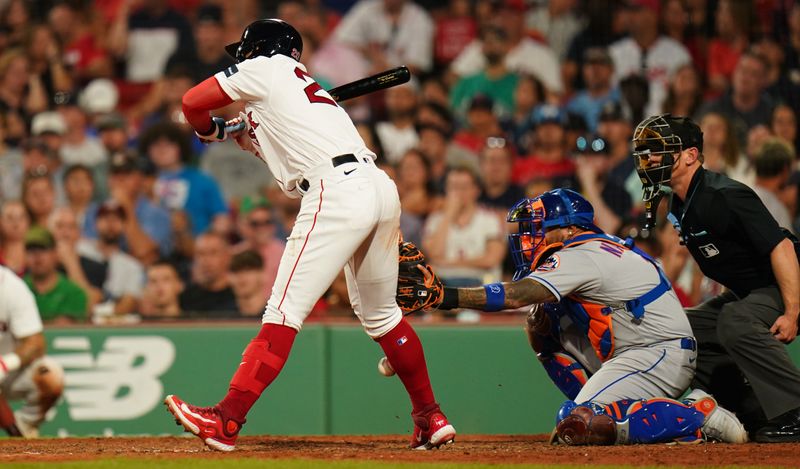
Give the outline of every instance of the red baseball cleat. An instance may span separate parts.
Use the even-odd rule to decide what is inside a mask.
[[[448,421],[446,417],[442,412],[438,404],[435,404],[417,413],[411,413],[415,426],[410,445],[413,450],[428,450],[448,444],[453,443],[456,433],[455,429]]]
[[[231,419],[224,419],[215,407],[199,407],[187,404],[176,396],[170,394],[163,400],[168,409],[175,417],[178,424],[183,426],[186,430],[201,438],[208,447],[215,450],[228,452],[234,450],[236,441],[243,422],[239,423]]]

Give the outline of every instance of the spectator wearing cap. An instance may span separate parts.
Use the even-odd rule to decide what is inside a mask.
[[[334,32],[334,36],[338,41],[360,51],[370,61],[372,69],[376,72],[394,66],[407,64],[414,74],[431,70],[433,63],[433,22],[428,12],[410,0],[359,0],[345,15]]]
[[[94,77],[103,77],[112,75],[113,65],[105,49],[94,36],[86,19],[87,11],[81,11],[74,2],[60,2],[52,7],[49,12],[48,17],[49,24],[63,48],[61,59],[77,80],[83,83]]]
[[[104,148],[107,155],[113,155],[116,153],[121,153],[127,150],[129,146],[129,140],[127,120],[121,113],[114,112],[99,115],[95,120],[94,124],[97,130],[99,139]]]
[[[726,93],[717,100],[707,104],[698,112],[701,116],[708,112],[717,112],[723,114],[731,120],[738,140],[741,146],[746,146],[748,132],[755,127],[763,125],[769,126],[774,106],[773,100],[765,93],[765,76],[767,68],[767,63],[763,56],[750,52],[743,52],[740,57],[732,77],[730,91]]]
[[[534,122],[535,126],[533,144],[529,156],[517,159],[514,168],[514,182],[523,186],[533,179],[543,179],[549,181],[553,187],[574,187],[574,163],[568,156],[565,138],[566,115],[559,107],[549,105],[539,107],[534,116]]]
[[[388,120],[379,122],[375,125],[375,130],[385,157],[390,164],[397,164],[406,151],[416,146],[418,142],[418,136],[414,124],[417,102],[418,85],[414,79],[406,84],[388,89],[385,93],[385,107]]]
[[[508,49],[503,59],[508,70],[516,73],[533,75],[542,82],[548,93],[548,101],[556,99],[563,91],[563,86],[558,58],[549,47],[525,35],[525,23],[524,6],[521,1],[500,1],[494,16],[488,20],[493,26],[504,32],[507,37],[507,45]],[[452,63],[449,70],[450,74],[456,77],[463,77],[477,74],[487,67],[487,59],[483,48],[482,39],[476,39],[466,47]]]
[[[482,178],[482,192],[478,202],[482,204],[505,214],[514,204],[524,197],[524,192],[519,186],[513,183],[514,154],[510,145],[504,138],[489,137],[480,153],[480,167]]]
[[[234,254],[250,250],[259,254],[262,266],[262,275],[264,279],[264,289],[261,296],[265,299],[271,294],[273,285],[276,277],[281,257],[285,248],[285,242],[278,235],[278,225],[274,211],[266,198],[262,197],[247,197],[240,204],[238,229],[243,241],[233,247]]]
[[[110,161],[110,185],[111,199],[117,203],[125,213],[123,237],[121,243],[123,250],[144,264],[149,264],[158,258],[170,254],[173,244],[169,212],[151,201],[144,192],[144,163],[130,151],[112,155]],[[93,239],[97,238],[96,224],[97,210],[88,212],[84,226],[87,238]]]
[[[453,137],[453,143],[467,150],[474,155],[478,154],[487,138],[493,136],[502,135],[502,130],[500,126],[499,121],[494,111],[494,101],[490,98],[484,95],[479,94],[471,99],[466,115],[466,126]]]
[[[601,47],[587,48],[584,54],[582,73],[585,88],[578,91],[574,97],[567,103],[566,110],[579,115],[584,119],[590,133],[596,132],[599,116],[605,104],[611,102],[619,102],[621,98],[618,88],[611,83],[614,72],[614,65],[607,50]]]
[[[227,208],[217,183],[205,173],[185,166],[191,157],[191,152],[187,135],[176,124],[162,123],[153,126],[142,135],[139,142],[140,153],[147,156],[155,166],[157,171],[157,178],[155,186],[155,194],[162,207],[174,213],[179,211],[187,214],[190,232],[195,236],[210,229],[222,233],[230,232]]]
[[[87,294],[76,284],[67,278],[57,270],[58,260],[55,250],[55,242],[51,233],[42,227],[34,227],[29,230],[25,237],[26,259],[27,274],[23,278],[34,295],[42,320],[64,322],[83,321],[87,319]]]
[[[20,276],[24,273],[25,269],[26,256],[25,251],[25,236],[30,227],[30,218],[23,204],[17,200],[5,200],[0,207],[0,262]]]
[[[231,261],[231,252],[230,245],[225,237],[213,232],[206,232],[197,237],[195,244],[194,261],[191,267],[191,284],[180,294],[180,303],[182,311],[189,313],[202,313],[206,315],[221,316],[230,316],[237,311],[237,305],[228,274]]]
[[[31,122],[31,136],[42,142],[52,151],[59,155],[64,142],[64,136],[67,131],[67,124],[62,114],[57,111],[45,111],[39,113],[34,116]]]
[[[100,166],[106,162],[107,155],[100,141],[95,137],[89,135],[89,118],[82,108],[73,100],[69,100],[58,109],[63,117],[66,128],[63,138],[63,143],[60,148],[59,155],[63,163],[67,165],[76,164],[82,164],[94,168]]]
[[[630,75],[642,75],[649,83],[649,101],[645,111],[646,115],[659,114],[667,94],[669,79],[679,67],[691,62],[691,58],[685,47],[675,40],[660,34],[658,24],[660,0],[633,0],[630,4],[631,9],[630,28],[630,36],[615,42],[608,49],[614,63],[615,81],[618,82]]]
[[[226,44],[222,8],[214,4],[204,4],[197,9],[193,32],[196,49],[194,54],[178,53],[173,54],[167,62],[166,71],[177,65],[191,69],[193,81],[197,83],[234,64],[234,60],[219,44]]]
[[[607,103],[601,112],[596,134],[606,142],[608,158],[608,180],[614,184],[623,187],[627,190],[634,205],[641,203],[641,183],[635,170],[634,161],[631,155],[631,140],[633,133],[633,127],[622,106],[618,103]]]
[[[781,199],[781,192],[788,182],[794,159],[794,150],[791,145],[781,139],[772,137],[762,145],[753,162],[756,176],[755,183],[752,188],[781,227],[793,229],[791,213]]]
[[[132,256],[122,251],[121,246],[122,237],[125,231],[126,211],[117,201],[110,199],[101,204],[97,212],[95,224],[97,235],[97,240],[83,239],[78,242],[77,250],[80,255],[98,262],[107,264],[108,268],[105,277],[94,286],[101,289],[103,293],[103,302],[95,307],[95,313],[101,315],[110,313],[117,314],[126,314],[134,312],[137,308],[139,298],[142,292],[144,280],[144,269],[142,264]]]
[[[632,200],[624,187],[607,176],[610,169],[609,146],[605,140],[595,135],[588,138],[579,138],[577,144],[578,155],[575,160],[577,178],[581,192],[592,205],[595,211],[597,224],[604,232],[615,233],[621,227],[623,222],[631,216],[632,208]]]
[[[89,230],[86,225],[87,221],[87,214],[92,214],[97,208],[96,203],[92,201],[96,186],[93,174],[90,168],[82,165],[71,165],[64,171],[63,182],[66,200],[66,204],[74,213],[81,229],[81,233],[85,236]],[[93,225],[93,220],[89,220]]]
[[[547,4],[532,8],[525,16],[527,30],[540,34],[556,55],[561,62],[566,58],[569,46],[574,38],[583,28],[583,23],[576,13],[577,0],[550,0]]]
[[[467,166],[449,168],[446,178],[444,202],[441,210],[432,213],[425,224],[423,240],[423,249],[428,259],[445,284],[453,287],[474,286],[499,281],[501,274],[501,264],[506,252],[504,227],[495,213],[478,205],[481,189],[480,177],[475,169]]]
[[[179,300],[180,295],[186,288],[175,266],[167,260],[159,260],[147,267],[146,280],[141,302],[140,313],[143,317],[152,318],[175,318],[181,316],[181,310]]]
[[[486,65],[482,70],[474,74],[461,76],[452,89],[450,95],[451,108],[455,111],[456,115],[463,119],[472,100],[476,96],[481,95],[491,98],[494,104],[494,112],[501,118],[509,118],[514,110],[514,92],[519,79],[518,75],[508,69],[505,63],[505,57],[509,49],[509,38],[505,31],[497,27],[485,27],[481,33],[481,43]]]
[[[266,304],[267,298],[264,293],[267,289],[265,285],[265,277],[263,273],[264,263],[258,252],[251,250],[246,250],[233,256],[231,262],[229,275],[238,310],[242,316],[253,317],[262,315]]]
[[[158,0],[144,0],[134,10],[134,4],[130,2],[123,2],[116,19],[109,30],[107,47],[113,56],[126,59],[126,80],[133,83],[144,83],[156,81],[164,75],[167,62],[174,52],[193,56],[196,51],[191,26],[185,17],[170,7],[168,3]]]

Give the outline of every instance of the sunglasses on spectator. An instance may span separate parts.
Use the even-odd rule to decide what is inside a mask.
[[[273,224],[273,221],[269,219],[250,219],[249,222],[250,227],[255,228],[260,227],[264,227],[269,226]]]
[[[504,148],[506,145],[506,139],[501,137],[489,137],[486,141],[486,145],[485,143],[486,148]]]

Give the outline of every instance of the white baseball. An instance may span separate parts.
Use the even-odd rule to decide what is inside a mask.
[[[386,357],[382,357],[378,363],[378,369],[379,373],[386,377],[390,377],[396,374],[395,370],[392,367]]]

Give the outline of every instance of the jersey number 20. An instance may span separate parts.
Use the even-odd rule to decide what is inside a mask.
[[[312,77],[298,67],[297,66],[294,70],[296,76],[305,82],[311,79],[311,84],[305,87],[304,91],[311,103],[322,103],[337,106],[337,103],[329,97],[317,95],[318,91],[322,91],[321,85],[314,81]]]

